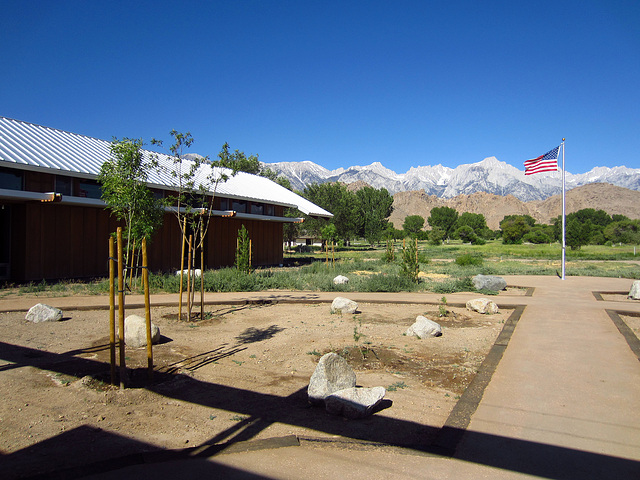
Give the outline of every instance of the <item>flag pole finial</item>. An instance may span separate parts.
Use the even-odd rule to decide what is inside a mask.
[[[564,136],[562,139],[563,143],[565,140]]]

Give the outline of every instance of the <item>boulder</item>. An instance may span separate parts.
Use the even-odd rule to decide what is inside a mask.
[[[38,303],[29,309],[27,313],[25,318],[26,320],[34,323],[47,322],[60,321],[63,316],[63,312],[59,309],[42,303]]]
[[[484,314],[494,314],[498,313],[499,309],[496,303],[486,298],[480,298],[476,299],[470,300],[466,303],[466,308],[471,311],[475,311]]]
[[[408,336],[414,335],[422,339],[430,336],[433,337],[437,337],[442,335],[442,331],[441,327],[438,323],[423,316],[419,315],[416,319],[415,323],[407,329],[406,334]]]
[[[346,360],[335,353],[331,352],[321,357],[315,370],[311,377],[308,388],[308,398],[310,403],[315,404],[322,404],[326,397],[333,393],[348,388],[356,387],[356,374],[348,364]]]
[[[636,300],[640,300],[640,280],[635,280],[633,283],[629,293],[628,298]]]
[[[349,278],[340,274],[333,279],[333,283],[336,285],[342,284],[346,284],[349,282]]]
[[[342,297],[336,297],[333,301],[331,307],[331,313],[342,313],[351,314],[356,313],[358,309],[358,305],[355,301]]]
[[[507,285],[507,283],[503,278],[498,276],[484,275],[479,274],[475,276],[472,280],[474,287],[478,290],[482,290],[501,291],[505,289]]]
[[[125,318],[125,344],[130,347],[135,348],[144,347],[147,345],[146,326],[146,319],[136,315],[131,315]],[[160,339],[160,330],[155,324],[151,323],[151,333],[152,343],[157,343]]]
[[[337,391],[326,397],[325,402],[326,412],[336,415],[341,415],[350,419],[357,419],[366,417],[372,414],[377,405],[383,400],[387,390],[382,386],[370,388],[361,388],[353,387]]]

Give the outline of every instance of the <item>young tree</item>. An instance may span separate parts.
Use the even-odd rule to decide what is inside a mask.
[[[182,234],[183,242],[189,237],[188,232],[193,232],[193,240],[189,247],[195,253],[199,249],[201,253],[201,274],[204,269],[202,264],[204,246],[214,205],[214,197],[219,183],[227,180],[228,176],[223,170],[212,167],[208,157],[194,156],[187,157],[185,152],[193,143],[193,138],[189,132],[183,133],[172,130],[170,134],[175,142],[169,147],[170,157],[173,167],[168,169],[168,174],[173,180],[173,186],[176,190],[173,195],[165,199],[167,205],[175,214]],[[201,315],[204,315],[204,279],[201,275]],[[153,139],[152,144],[162,146],[163,142],[159,140]],[[188,318],[191,318],[191,301],[189,301]],[[180,312],[182,303],[182,297],[180,297]]]
[[[238,232],[235,266],[238,270],[244,273],[250,273],[252,268],[251,263],[251,242],[247,230],[243,224]]]
[[[124,138],[120,140],[114,138],[110,146],[111,157],[102,164],[98,179],[102,186],[102,198],[116,218],[124,222],[126,243],[125,261],[128,265],[133,253],[134,245],[141,245],[142,238],[149,240],[154,230],[162,223],[163,215],[163,209],[161,203],[154,198],[153,194],[146,184],[149,170],[155,166],[153,161],[145,160],[142,150],[143,144],[141,139]]]

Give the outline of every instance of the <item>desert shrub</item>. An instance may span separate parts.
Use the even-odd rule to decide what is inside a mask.
[[[483,264],[483,260],[480,256],[469,254],[468,253],[459,256],[455,259],[455,263],[460,266],[479,266]]]
[[[472,281],[470,277],[462,277],[460,278],[453,278],[438,282],[433,282],[430,286],[429,290],[435,293],[451,293],[467,291],[476,291]]]

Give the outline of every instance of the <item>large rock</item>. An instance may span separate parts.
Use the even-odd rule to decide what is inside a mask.
[[[356,313],[358,309],[358,305],[355,301],[342,297],[336,297],[333,301],[331,307],[331,313],[341,313],[352,314]]]
[[[638,300],[640,300],[640,280],[635,280],[633,283],[629,293],[628,298]]]
[[[499,309],[496,303],[486,298],[480,298],[476,299],[470,300],[466,303],[466,308],[471,311],[475,311],[484,314],[494,314],[498,313]]]
[[[346,284],[349,282],[349,278],[340,274],[333,279],[333,283],[336,285],[342,284]]]
[[[407,329],[406,334],[408,336],[414,335],[422,339],[430,336],[433,337],[437,337],[442,335],[441,327],[438,323],[423,316],[419,315],[416,319],[415,323]]]
[[[372,414],[377,405],[383,400],[387,390],[382,386],[370,388],[359,388],[353,387],[337,391],[326,397],[325,402],[326,412],[336,415],[341,415],[347,418],[352,419],[363,418]]]
[[[315,404],[322,404],[326,397],[337,391],[356,386],[356,374],[348,364],[346,360],[335,353],[331,352],[321,357],[315,370],[311,377],[308,389],[308,398],[310,403]]]
[[[125,344],[130,347],[135,348],[144,347],[147,345],[146,322],[145,318],[143,318],[137,315],[131,315],[125,318]],[[155,324],[151,323],[151,331],[152,343],[157,343],[160,339],[160,330]]]
[[[484,275],[479,274],[475,276],[472,280],[474,287],[478,290],[482,290],[501,291],[505,289],[507,285],[507,283],[503,278],[498,276]]]
[[[25,318],[26,320],[34,323],[47,322],[60,321],[63,316],[63,312],[59,309],[42,303],[38,303],[29,309],[27,313]]]

